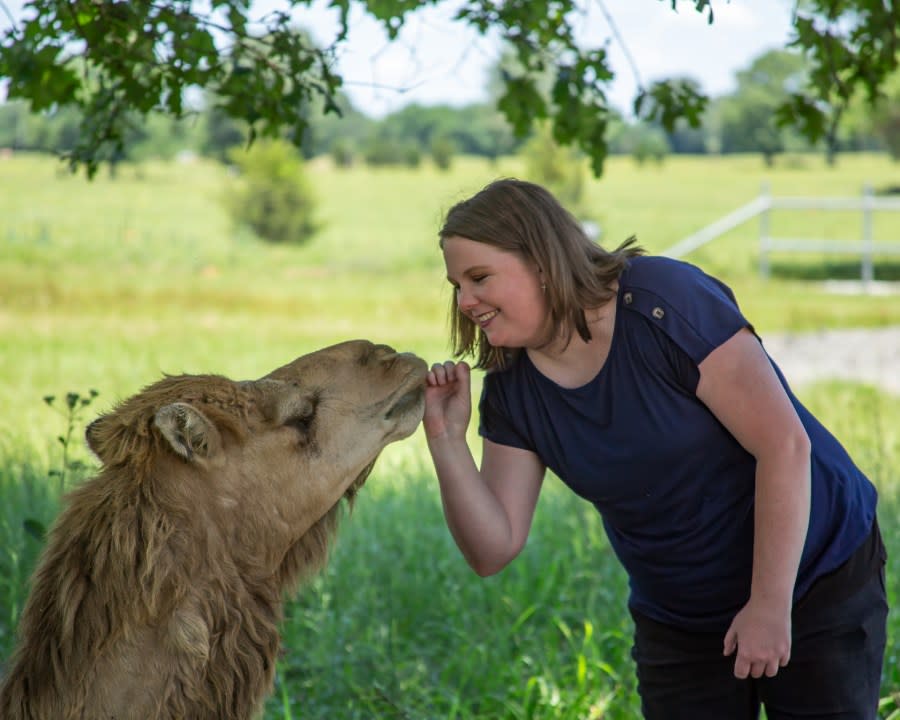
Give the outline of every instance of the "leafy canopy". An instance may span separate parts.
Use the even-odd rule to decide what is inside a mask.
[[[328,0],[340,16],[340,31],[333,46],[320,50],[292,25],[291,10],[312,0],[287,0],[257,23],[249,22],[250,0],[137,0],[31,0],[25,6],[24,20],[0,36],[0,78],[8,81],[8,97],[26,99],[36,113],[68,106],[79,108],[84,119],[80,140],[68,156],[74,169],[83,165],[92,176],[100,160],[120,151],[129,128],[155,109],[178,119],[193,111],[188,101],[192,89],[203,88],[221,112],[249,123],[249,142],[258,136],[287,136],[299,146],[310,104],[339,115],[337,95],[342,79],[334,70],[335,51],[347,40],[350,0]],[[536,120],[547,120],[556,142],[580,148],[590,159],[594,173],[600,175],[607,152],[608,123],[613,117],[605,92],[613,76],[605,48],[580,47],[575,38],[574,21],[584,0],[464,0],[454,19],[483,33],[497,32],[516,56],[516,70],[504,72],[498,106],[519,136],[527,135]],[[833,137],[841,114],[859,87],[874,104],[886,77],[897,67],[900,6],[896,0],[801,0],[794,17],[794,45],[809,54],[812,69],[806,87],[797,90],[778,110],[779,121],[799,127],[811,140]],[[692,83],[670,79],[641,88],[634,101],[634,112],[671,130],[680,117],[697,127],[708,100]],[[358,0],[364,10],[383,23],[389,37],[395,39],[409,13],[448,0]],[[713,0],[688,0],[694,9],[714,21]],[[542,78],[552,78],[550,94],[541,91]],[[679,0],[659,0],[675,11]]]

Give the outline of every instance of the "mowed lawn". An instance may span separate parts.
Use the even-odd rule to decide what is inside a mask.
[[[462,157],[448,173],[430,167],[336,170],[326,161],[313,161],[308,168],[318,198],[321,232],[304,247],[264,245],[229,224],[223,189],[235,179],[221,166],[205,162],[122,167],[114,181],[102,172],[93,183],[67,173],[53,159],[16,156],[0,160],[0,401],[5,409],[0,433],[38,445],[48,437],[42,395],[96,387],[101,407],[166,373],[215,372],[250,378],[315,347],[352,337],[366,337],[422,353],[431,361],[446,356],[446,307],[450,299],[435,235],[445,210],[496,177],[523,175],[522,165],[514,158],[491,163]],[[586,204],[603,229],[603,242],[612,247],[634,233],[649,251],[661,251],[752,199],[765,181],[775,194],[858,195],[866,182],[877,188],[896,182],[898,166],[882,156],[842,156],[836,168],[827,168],[819,156],[793,157],[768,170],[757,156],[715,158],[673,157],[663,164],[639,166],[630,158],[611,158],[604,178],[588,183]],[[761,331],[900,323],[900,303],[876,297],[827,295],[820,283],[789,279],[762,281],[757,272],[757,225],[751,221],[688,257],[732,284],[746,312]],[[792,236],[824,231],[829,236],[858,236],[862,222],[858,213],[783,213],[772,218],[772,232]],[[877,238],[900,239],[900,213],[876,217]],[[876,275],[896,275],[899,259],[887,257],[877,266]],[[821,258],[802,257],[806,269],[821,266]]]
[[[115,181],[102,172],[93,183],[67,173],[51,159],[18,155],[0,159],[0,477],[0,569],[15,568],[0,585],[0,660],[8,649],[27,574],[40,546],[20,525],[25,516],[49,522],[56,507],[55,487],[42,487],[48,468],[59,467],[65,422],[41,398],[96,389],[100,394],[79,417],[74,454],[90,463],[79,443],[83,422],[166,373],[217,372],[236,378],[257,377],[303,353],[349,338],[364,337],[418,353],[431,362],[447,358],[447,306],[452,301],[435,235],[446,209],[497,177],[524,176],[520,161],[459,158],[448,173],[431,167],[336,170],[324,159],[307,164],[319,205],[320,233],[305,246],[269,246],[230,225],[224,202],[225,188],[236,180],[224,167],[202,161],[120,168]],[[266,717],[633,718],[636,706],[624,580],[609,552],[595,511],[550,482],[523,557],[498,577],[481,581],[464,566],[443,524],[437,491],[420,432],[386,451],[347,523],[327,571],[289,605],[285,629],[286,651]],[[659,252],[751,200],[765,182],[774,194],[859,196],[865,183],[880,188],[898,184],[900,166],[879,155],[845,156],[831,169],[818,156],[791,156],[766,169],[759,157],[672,157],[661,165],[638,166],[631,158],[611,158],[604,178],[588,182],[586,204],[603,229],[602,243],[612,247],[634,233],[650,252]],[[778,256],[770,280],[758,276],[757,225],[751,221],[687,257],[732,285],[747,316],[761,333],[834,327],[900,325],[899,296],[832,294],[822,280],[859,277],[856,258]],[[896,400],[870,387],[826,383],[799,392],[848,446],[883,494],[882,522],[889,549],[900,552],[895,486],[900,477],[900,411]],[[860,238],[860,213],[774,213],[771,232],[788,237]],[[876,240],[900,242],[900,212],[876,217]],[[893,643],[886,668],[884,717],[895,711],[889,694],[900,689]],[[875,278],[900,280],[900,257],[880,257]]]

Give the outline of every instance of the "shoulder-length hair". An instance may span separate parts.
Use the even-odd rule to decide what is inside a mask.
[[[580,224],[555,198],[549,191],[537,184],[515,179],[501,179],[491,183],[473,196],[454,205],[448,212],[439,233],[441,248],[446,239],[455,236],[488,244],[534,262],[541,269],[549,309],[550,333],[561,332],[568,343],[575,331],[586,342],[592,339],[584,309],[602,306],[615,295],[614,284],[631,258],[644,253],[633,235],[613,251],[607,251],[589,239]],[[451,346],[454,357],[474,356],[476,369],[495,369],[504,367],[519,349],[490,346],[482,329],[458,309],[455,295],[451,298],[450,317]]]

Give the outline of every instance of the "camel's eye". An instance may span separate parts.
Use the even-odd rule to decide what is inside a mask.
[[[314,414],[309,414],[309,415],[290,417],[284,423],[286,427],[291,427],[303,433],[308,433],[311,428],[312,422],[314,418]]]
[[[296,408],[285,420],[283,424],[296,430],[305,438],[311,433],[313,424],[315,418],[318,401],[318,397],[313,397],[306,400],[301,407]]]

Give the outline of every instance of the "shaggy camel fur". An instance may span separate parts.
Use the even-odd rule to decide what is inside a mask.
[[[422,418],[425,364],[421,359],[364,341],[351,341],[306,355],[256,381],[235,382],[219,376],[167,376],[90,424],[86,440],[101,462],[100,473],[71,492],[51,532],[20,620],[18,645],[0,689],[0,719],[9,720],[247,719],[257,714],[272,685],[284,592],[323,566],[338,521],[342,498],[353,499],[383,447],[412,433]]]

